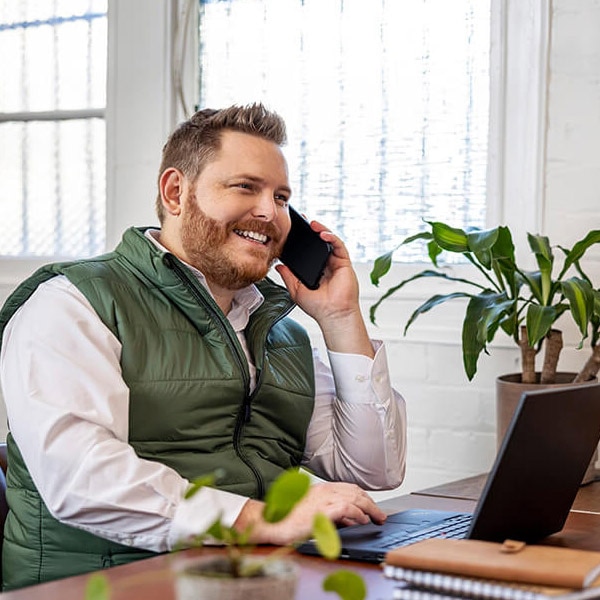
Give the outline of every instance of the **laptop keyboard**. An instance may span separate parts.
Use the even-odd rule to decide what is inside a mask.
[[[413,532],[404,532],[399,535],[393,535],[381,541],[383,549],[390,549],[411,544],[425,539],[434,538],[448,538],[459,539],[464,538],[469,528],[473,515],[465,514],[450,518],[429,528],[419,529]]]

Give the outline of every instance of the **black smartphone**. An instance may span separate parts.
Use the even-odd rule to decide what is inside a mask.
[[[291,221],[291,228],[281,254],[280,259],[307,288],[314,290],[318,289],[320,280],[323,274],[327,261],[332,250],[332,246],[321,239],[318,233],[312,230],[308,221],[290,205],[289,210]]]

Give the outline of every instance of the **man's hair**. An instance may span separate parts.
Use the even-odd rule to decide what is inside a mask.
[[[173,167],[179,169],[187,179],[194,183],[206,164],[215,158],[221,146],[221,136],[224,131],[233,131],[255,135],[281,146],[285,144],[287,139],[285,123],[279,115],[266,109],[260,102],[244,106],[232,106],[222,109],[204,109],[197,112],[189,119],[181,124],[172,132],[163,148],[161,164],[159,170],[159,178],[166,169]],[[161,224],[165,216],[159,189],[156,205],[156,211]]]

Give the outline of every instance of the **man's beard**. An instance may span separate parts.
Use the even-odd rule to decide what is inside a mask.
[[[198,205],[195,196],[189,196],[184,213],[181,234],[182,247],[190,264],[202,272],[207,280],[227,289],[241,289],[264,278],[267,274],[274,260],[279,256],[283,244],[280,231],[270,222],[254,219],[224,223],[207,216]],[[267,235],[271,240],[271,251],[266,261],[264,251],[260,250],[256,254],[258,260],[239,262],[226,246],[227,239],[235,229],[255,231]],[[252,254],[250,248],[247,254]]]

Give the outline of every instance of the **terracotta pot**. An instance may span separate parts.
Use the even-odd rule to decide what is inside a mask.
[[[275,560],[266,562],[264,568],[265,574],[252,577],[231,578],[228,574],[227,559],[221,556],[197,559],[185,565],[178,573],[176,584],[178,600],[294,600],[298,577],[298,568],[291,560]],[[223,576],[215,575],[222,572]],[[248,558],[249,563],[254,559]]]
[[[539,390],[547,388],[577,385],[589,385],[597,382],[597,378],[580,384],[572,384],[577,373],[559,372],[557,376],[557,382],[552,384],[528,383],[521,383],[521,373],[514,373],[498,377],[496,381],[496,445],[498,451],[500,447],[519,401],[523,392]],[[595,467],[599,452],[596,450],[584,477],[582,484],[591,482],[595,475]],[[536,373],[538,382],[541,374]]]

